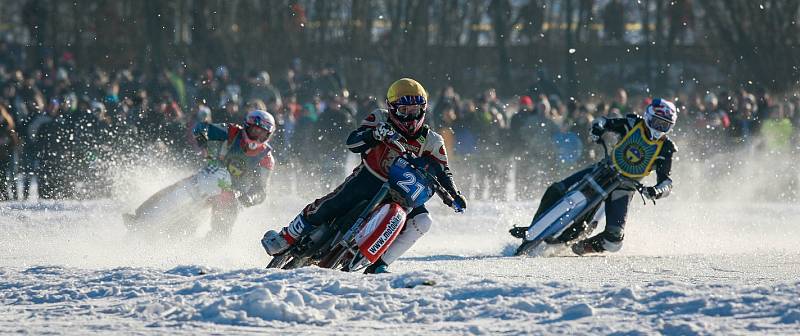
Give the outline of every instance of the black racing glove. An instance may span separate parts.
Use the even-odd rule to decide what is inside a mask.
[[[605,131],[605,127],[606,119],[605,117],[599,117],[593,121],[590,131],[590,136],[592,141],[596,143],[599,142],[600,138]]]
[[[650,186],[652,187],[644,187],[642,190],[642,194],[647,198],[652,200],[657,198],[659,193],[658,192],[655,187]]]

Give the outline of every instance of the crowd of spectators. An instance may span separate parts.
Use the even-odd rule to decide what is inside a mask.
[[[379,97],[349,93],[345,81],[332,64],[310,68],[298,59],[274,76],[265,70],[238,74],[223,66],[191,71],[182,66],[163,69],[155,75],[132,67],[112,70],[77,68],[68,53],[59,57],[46,56],[37,68],[23,68],[0,62],[0,199],[28,199],[35,180],[39,199],[109,197],[112,171],[142,158],[191,167],[201,166],[203,159],[190,131],[196,122],[241,122],[246,111],[263,108],[275,115],[279,128],[271,142],[279,164],[277,173],[289,177],[283,181],[317,181],[317,189],[328,190],[340,182],[357,158],[348,152],[343,141],[365,115],[383,104]],[[583,100],[543,94],[503,94],[490,87],[474,97],[461,96],[454,85],[431,91],[427,123],[444,137],[459,182],[474,199],[531,199],[545,184],[599,158],[598,147],[590,145],[587,133],[594,118],[621,116],[642,111],[650,99],[640,95],[630,99],[625,89],[617,89],[608,97],[593,96]],[[707,91],[673,97],[682,108],[675,137],[692,139],[691,151],[680,154],[699,160],[747,147],[778,153],[794,153],[798,143],[798,97],[774,100],[765,91]],[[314,190],[304,184],[303,191]]]

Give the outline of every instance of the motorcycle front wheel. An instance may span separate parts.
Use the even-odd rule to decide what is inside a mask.
[[[523,242],[517,249],[514,255],[517,256],[525,256],[530,255],[530,253],[536,249],[543,241],[544,240],[538,239],[540,240],[528,241],[523,241]]]

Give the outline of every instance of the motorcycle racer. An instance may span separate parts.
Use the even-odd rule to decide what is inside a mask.
[[[274,167],[275,161],[269,141],[276,128],[274,118],[270,113],[260,110],[255,110],[248,113],[242,125],[227,123],[215,124],[200,122],[194,127],[193,132],[200,146],[206,148],[209,165],[204,169],[227,169],[231,176],[231,183],[230,190],[213,201],[212,208],[212,234],[222,237],[228,237],[238,216],[239,204],[245,207],[249,207],[262,203],[266,197],[266,186],[269,173]]]
[[[388,177],[387,169],[396,157],[402,154],[398,149],[388,144],[388,140],[396,140],[409,151],[424,159],[427,164],[432,165],[441,184],[461,208],[466,208],[466,201],[455,186],[447,161],[446,151],[442,137],[424,124],[428,98],[427,91],[415,79],[403,78],[394,82],[388,89],[385,100],[388,110],[378,109],[368,115],[357,129],[350,134],[347,140],[347,145],[350,151],[361,154],[362,162],[344,182],[329,194],[307,205],[299,215],[286,227],[279,232],[271,230],[265,233],[261,243],[269,255],[279,254],[287,250],[306,232],[345,214],[357,203],[371,199]],[[403,230],[394,242],[378,261],[366,269],[366,273],[382,273],[387,271],[388,266],[403,254],[423,235],[427,232],[432,224],[432,219],[425,207],[421,205],[410,212]]]
[[[635,114],[629,114],[622,118],[599,118],[594,121],[590,132],[593,140],[597,143],[605,133],[610,132],[621,137],[615,148],[621,148],[624,155],[614,162],[620,172],[636,180],[642,179],[655,170],[657,178],[656,186],[644,187],[642,191],[643,196],[653,200],[667,197],[672,190],[673,182],[670,176],[671,172],[673,155],[677,150],[674,144],[667,136],[676,122],[678,110],[672,102],[662,99],[655,99],[647,107],[643,117]],[[606,219],[606,225],[604,231],[590,238],[583,240],[572,246],[572,251],[578,255],[619,251],[622,246],[629,203],[636,190],[621,187],[612,191],[605,200],[604,208]],[[534,218],[538,218],[564,196],[571,187],[592,171],[592,166],[575,173],[561,181],[550,185],[544,193]],[[528,227],[518,227],[511,230],[511,234],[518,238],[523,238]],[[573,227],[571,233],[580,233],[585,227]],[[628,175],[627,171],[637,171]],[[558,241],[550,243],[562,243]]]

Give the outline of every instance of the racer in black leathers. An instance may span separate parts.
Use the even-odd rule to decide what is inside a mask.
[[[644,176],[655,170],[657,177],[656,186],[646,187],[642,190],[644,196],[651,199],[660,199],[668,196],[672,190],[673,182],[670,176],[673,155],[677,150],[674,144],[665,134],[670,130],[658,131],[650,127],[643,117],[635,114],[629,114],[622,118],[598,118],[593,124],[591,131],[592,137],[597,141],[605,132],[612,132],[618,134],[622,140],[640,124],[652,141],[663,141],[660,151],[655,154],[655,161]],[[574,253],[581,255],[592,253],[598,253],[606,251],[615,252],[621,249],[624,236],[624,230],[629,203],[636,190],[621,187],[611,192],[605,203],[606,226],[604,231],[592,237],[579,242],[572,247]],[[592,171],[593,165],[573,174],[561,181],[550,185],[543,195],[534,218],[537,218],[562,198],[570,187],[581,180],[584,176]],[[647,108],[651,118],[661,118],[660,114],[662,109],[671,110],[671,114],[668,118],[673,126],[677,111],[672,103],[661,99],[657,99]],[[511,234],[522,239],[527,228],[514,228]]]

